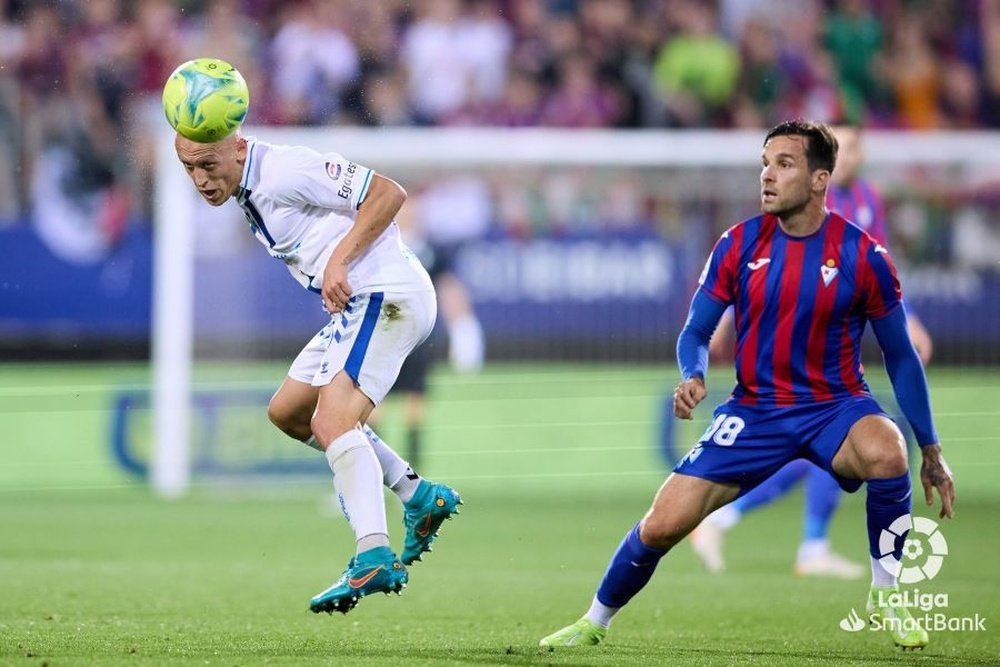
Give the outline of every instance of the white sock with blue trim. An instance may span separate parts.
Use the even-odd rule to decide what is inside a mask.
[[[412,498],[421,480],[420,476],[413,471],[409,464],[390,447],[367,425],[363,425],[362,429],[371,444],[383,472],[383,484],[388,487],[405,503]]]
[[[382,485],[382,470],[366,435],[356,428],[333,440],[325,454],[334,476],[334,484],[341,508],[359,542],[359,552],[375,546],[388,546],[388,532]],[[360,549],[363,538],[365,549]]]

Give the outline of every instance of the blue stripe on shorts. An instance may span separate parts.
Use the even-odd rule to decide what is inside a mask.
[[[379,316],[384,295],[383,291],[369,294],[369,300],[354,344],[346,361],[344,370],[353,380],[355,384],[359,384],[359,378],[362,364]]]

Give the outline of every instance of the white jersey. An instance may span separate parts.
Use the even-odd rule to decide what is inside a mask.
[[[283,261],[295,279],[304,287],[317,293],[321,292],[324,269],[332,251],[353,225],[369,188],[374,172],[335,153],[321,154],[306,147],[274,145],[248,137],[247,157],[242,180],[235,196],[254,234],[272,256]],[[394,220],[368,249],[349,266],[348,281],[355,293],[383,291],[407,292],[433,290],[429,276],[410,250],[402,243],[398,226]]]

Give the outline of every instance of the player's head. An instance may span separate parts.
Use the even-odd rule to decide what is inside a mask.
[[[839,185],[850,184],[858,175],[865,156],[861,128],[856,125],[849,125],[845,124],[833,126],[832,131],[838,143],[838,150],[836,164],[832,177],[833,182]]]
[[[836,162],[837,142],[829,127],[824,124],[798,120],[781,123],[767,133],[763,146],[761,181],[761,193],[762,211],[782,217],[793,214],[811,203],[821,205],[825,198],[828,183]]]
[[[247,143],[238,130],[222,140],[211,143],[200,143],[177,134],[175,140],[175,150],[180,161],[201,195],[212,206],[220,206],[235,194],[243,175],[243,169],[247,153]]]

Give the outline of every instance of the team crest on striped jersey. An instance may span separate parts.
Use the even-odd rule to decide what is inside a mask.
[[[828,259],[825,264],[820,267],[821,276],[824,284],[824,286],[829,286],[834,279],[835,279],[839,272],[838,268],[836,268],[835,263],[833,259]]]

